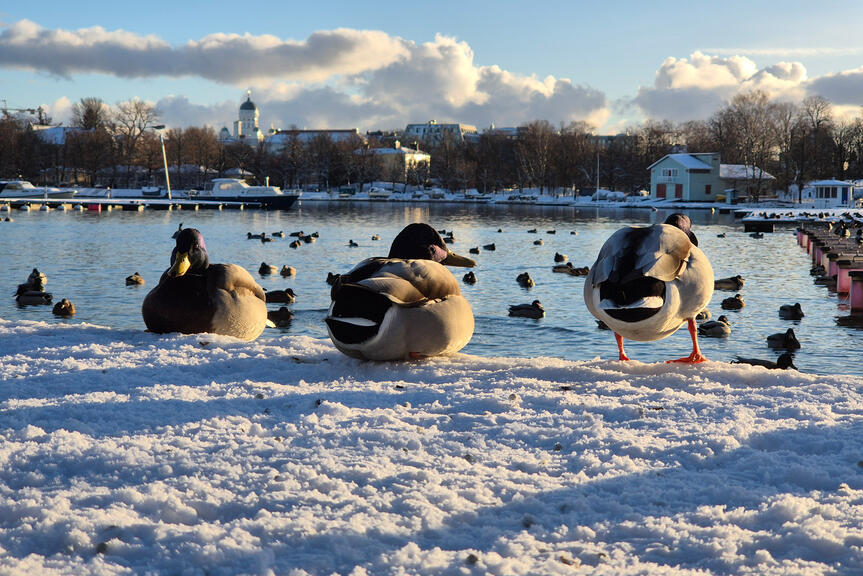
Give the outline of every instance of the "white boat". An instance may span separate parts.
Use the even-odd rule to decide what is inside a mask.
[[[256,203],[265,209],[286,210],[292,206],[300,196],[300,190],[283,191],[275,186],[251,186],[241,179],[231,178],[215,178],[211,190],[198,191],[193,195],[191,190],[189,196],[202,200],[224,201]]]
[[[77,189],[62,189],[54,187],[36,186],[25,180],[0,180],[0,200],[7,198],[18,199],[58,199],[71,198],[77,194]]]

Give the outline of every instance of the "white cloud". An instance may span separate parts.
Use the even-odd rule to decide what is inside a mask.
[[[640,87],[634,102],[647,117],[680,121],[705,119],[738,93],[761,89],[773,98],[798,101],[806,94],[808,82],[806,68],[800,62],[781,62],[759,69],[755,63],[745,56],[735,55],[728,57],[708,55],[696,51],[688,59],[667,58],[657,72],[653,87]]]
[[[312,81],[319,81],[335,74],[356,74],[391,64],[406,54],[405,42],[381,32],[341,29],[314,33],[303,41],[281,40],[273,36],[214,34],[176,48],[153,36],[141,36],[125,31],[109,31],[96,27],[73,31],[45,29],[28,20],[21,20],[0,31],[0,66],[43,71],[66,77],[79,73],[103,73],[120,77],[195,76],[227,83],[234,83],[260,77],[275,76]]]
[[[97,27],[79,31],[48,30],[25,19],[0,30],[0,67],[28,68],[68,77],[78,73],[100,73],[123,77],[196,76],[240,88],[254,86],[254,98],[261,108],[263,125],[273,122],[280,126],[398,128],[408,123],[436,119],[478,124],[516,125],[539,118],[553,122],[583,120],[599,127],[610,115],[607,98],[601,91],[551,76],[542,79],[512,73],[497,66],[477,66],[473,50],[466,42],[440,35],[430,42],[418,44],[377,31],[341,29],[316,32],[303,41],[284,40],[268,35],[213,34],[176,48],[153,36],[140,36],[124,31],[111,32]],[[167,124],[191,125],[204,122],[218,127],[236,118],[236,104],[222,103],[212,106],[196,106],[180,95],[158,102]]]

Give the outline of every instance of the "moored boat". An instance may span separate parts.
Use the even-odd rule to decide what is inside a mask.
[[[0,199],[8,198],[13,199],[58,199],[71,198],[77,194],[77,189],[63,189],[54,187],[36,186],[25,180],[0,180]]]
[[[193,197],[204,200],[242,202],[259,204],[263,209],[280,210],[288,210],[297,200],[301,194],[299,190],[283,191],[274,186],[251,186],[241,179],[231,178],[215,178],[211,189],[197,192]]]

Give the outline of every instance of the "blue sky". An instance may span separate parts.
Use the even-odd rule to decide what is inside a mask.
[[[721,6],[681,2],[495,2],[481,1],[406,3],[330,2],[170,2],[123,3],[95,1],[74,3],[49,0],[38,3],[20,2],[0,8],[0,96],[12,107],[47,106],[58,121],[67,117],[69,104],[85,96],[99,96],[109,104],[135,97],[157,103],[167,124],[230,124],[246,89],[251,89],[264,126],[395,128],[433,118],[477,124],[515,125],[541,117],[556,123],[583,120],[605,133],[648,118],[682,121],[706,116],[737,92],[762,88],[776,98],[795,100],[820,92],[844,111],[855,112],[863,102],[863,37],[856,28],[863,16],[863,2],[785,2],[781,8],[771,1],[725,2]]]

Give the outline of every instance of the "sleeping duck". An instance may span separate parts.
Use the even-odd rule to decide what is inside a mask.
[[[267,324],[267,313],[264,291],[244,268],[231,264],[210,264],[203,237],[197,229],[187,228],[181,231],[176,240],[176,245],[171,254],[171,267],[162,274],[158,285],[147,294],[142,306],[143,319],[149,331],[157,333],[179,332],[188,334],[205,332],[231,336],[246,340],[253,340],[261,334]]]
[[[537,319],[545,316],[545,312],[544,308],[539,300],[535,300],[530,304],[509,305],[509,316],[518,317],[524,317]]]
[[[725,337],[729,336],[731,332],[731,328],[729,320],[725,315],[721,315],[715,320],[708,320],[702,323],[698,327],[698,334],[707,337]]]
[[[698,363],[706,360],[699,350],[694,316],[709,302],[713,292],[713,271],[709,260],[697,246],[697,237],[692,233],[690,219],[682,214],[676,213],[669,216],[664,223],[646,227],[626,227],[616,232],[605,242],[585,281],[584,294],[586,304],[591,313],[614,331],[618,346],[620,360],[628,360],[623,348],[623,337],[640,341],[651,341],[664,338],[675,332],[683,323],[687,323],[693,346],[691,354],[673,362]]]
[[[772,334],[767,337],[767,343],[770,348],[783,348],[787,350],[793,350],[800,349],[801,345],[793,329],[789,328],[786,332],[780,333]]]
[[[796,303],[792,305],[786,304],[780,306],[779,313],[780,318],[784,319],[799,320],[805,316],[799,303]]]
[[[474,327],[474,317],[467,300],[461,295],[458,282],[445,265],[472,267],[475,261],[453,253],[436,230],[427,224],[415,223],[407,226],[394,239],[388,256],[366,259],[335,280],[331,293],[332,301],[326,321],[330,337],[337,348],[348,356],[373,360],[396,360],[426,357],[458,351],[471,339]]]
[[[745,285],[745,281],[740,274],[735,276],[726,278],[718,279],[714,280],[714,290],[728,290],[735,291],[739,290]]]

